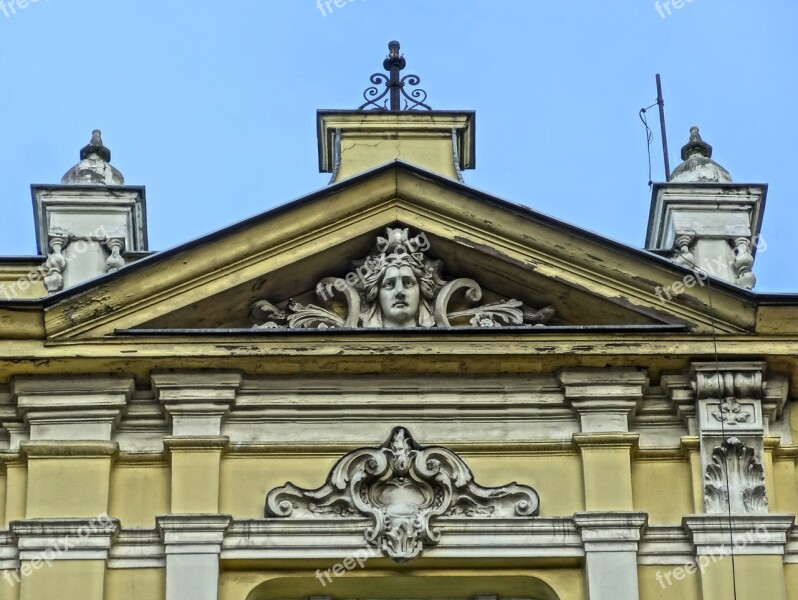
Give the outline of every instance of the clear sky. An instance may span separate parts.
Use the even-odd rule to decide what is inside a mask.
[[[798,97],[798,3],[793,0],[676,0],[658,12],[654,0],[353,0],[322,14],[315,0],[19,0],[4,0],[0,8],[0,73],[4,99],[0,114],[0,204],[0,255],[33,255],[36,251],[29,186],[33,183],[57,183],[98,127],[128,183],[147,185],[150,249],[164,250],[325,186],[329,176],[317,172],[315,114],[317,108],[357,109],[370,74],[380,69],[390,39],[399,39],[411,72],[419,74],[434,109],[475,109],[477,113],[477,170],[466,172],[467,184],[636,247],[643,246],[650,200],[645,135],[637,110],[655,102],[654,73],[663,77],[673,167],[694,123],[715,150],[714,156],[738,182],[770,184],[763,233],[768,248],[757,256],[758,291],[798,292],[796,257],[798,120],[794,106]],[[655,181],[664,179],[657,127],[652,152]]]

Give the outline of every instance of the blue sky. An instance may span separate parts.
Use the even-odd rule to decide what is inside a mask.
[[[419,74],[433,108],[477,110],[477,170],[465,173],[468,184],[633,246],[643,245],[650,201],[645,135],[637,110],[655,102],[654,73],[663,75],[672,166],[695,123],[736,182],[770,184],[763,230],[768,249],[757,256],[758,292],[798,292],[794,234],[798,215],[795,173],[798,134],[796,61],[798,57],[798,3],[788,0],[693,0],[660,15],[653,0],[490,0],[355,0],[322,15],[314,0],[39,0],[0,15],[3,101],[0,133],[4,159],[0,163],[0,255],[34,255],[35,243],[29,185],[56,182],[75,163],[93,128],[100,128],[127,183],[147,185],[150,249],[166,249],[325,186],[329,176],[317,173],[315,114],[317,108],[357,108],[370,74],[380,69],[390,39],[400,39],[410,72]],[[655,181],[664,178],[657,130],[652,151]]]

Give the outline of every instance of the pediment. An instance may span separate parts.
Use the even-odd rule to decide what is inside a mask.
[[[713,286],[715,315],[711,315],[705,289],[692,290],[665,303],[655,293],[657,286],[667,286],[690,273],[660,257],[612,242],[410,166],[397,163],[380,168],[178,248],[154,256],[91,283],[50,298],[44,319],[49,337],[103,337],[127,332],[216,330],[227,333],[301,329],[385,329],[400,322],[392,316],[383,321],[380,299],[385,272],[411,277],[420,288],[418,307],[410,297],[415,327],[430,329],[485,328],[683,327],[706,331],[713,321],[720,331],[745,331],[753,328],[753,307],[743,295],[722,285]]]

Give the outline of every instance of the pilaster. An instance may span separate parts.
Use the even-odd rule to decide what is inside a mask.
[[[781,408],[778,401],[769,401],[770,409],[765,409],[767,380],[766,365],[763,361],[742,361],[738,362],[697,362],[692,364],[690,377],[696,400],[697,424],[701,441],[701,459],[704,489],[704,510],[711,514],[743,514],[768,512],[767,490],[773,487],[772,473],[765,475],[766,460],[764,439],[768,426],[768,413],[776,414]],[[783,382],[774,379],[771,394],[775,393]]]
[[[17,521],[11,523],[11,531],[17,540],[19,569],[11,575],[20,590],[20,598],[27,600],[55,597],[71,600],[104,600],[105,565],[112,542],[119,530],[119,522],[104,514],[92,519],[48,519]]]
[[[595,368],[576,368],[561,370],[557,376],[563,388],[566,401],[578,414],[582,433],[573,435],[573,441],[581,452],[585,493],[585,506],[587,510],[602,511],[633,510],[631,459],[631,448],[640,440],[638,435],[629,433],[631,419],[641,403],[648,378],[644,372],[630,368],[607,369]]]
[[[65,377],[38,377],[27,376],[15,378],[12,383],[12,393],[16,400],[18,416],[29,428],[28,442],[18,431],[20,456],[27,461],[27,474],[24,518],[94,517],[108,510],[111,465],[118,448],[113,439],[114,430],[123,413],[134,389],[133,377],[89,376]],[[17,508],[13,518],[22,516]]]
[[[795,515],[756,515],[732,516],[719,514],[715,515],[692,515],[684,517],[683,526],[689,531],[695,548],[697,569],[701,576],[702,600],[725,600],[733,595],[736,583],[736,600],[786,600],[787,596],[783,560],[787,542],[787,535],[794,523]]]
[[[218,600],[219,560],[224,534],[233,519],[228,515],[172,515],[158,516],[158,528],[162,532],[166,556],[166,600]]]
[[[216,372],[165,372],[152,374],[152,385],[172,424],[172,436],[165,438],[164,442],[171,461],[172,482],[171,513],[214,513],[219,511],[219,483],[221,454],[228,441],[227,437],[221,435],[223,422],[235,400],[241,381],[241,373],[220,371]]]
[[[580,531],[583,541],[585,553],[589,595],[590,600],[639,600],[637,557],[642,530],[647,525],[647,514],[637,512],[588,512],[575,514],[573,519]]]
[[[590,368],[563,369],[558,374],[558,379],[563,388],[566,401],[578,414],[582,433],[611,433],[628,432],[631,419],[642,401],[644,391],[649,379],[645,373],[636,369],[624,368],[612,369]]]

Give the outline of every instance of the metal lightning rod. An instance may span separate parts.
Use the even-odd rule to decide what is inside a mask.
[[[661,136],[663,151],[665,174],[665,180],[666,182],[670,181],[671,175],[669,161],[669,157],[665,122],[664,101],[662,91],[661,77],[660,74],[656,74],[657,98],[657,104],[659,109],[659,113],[661,130]]]

